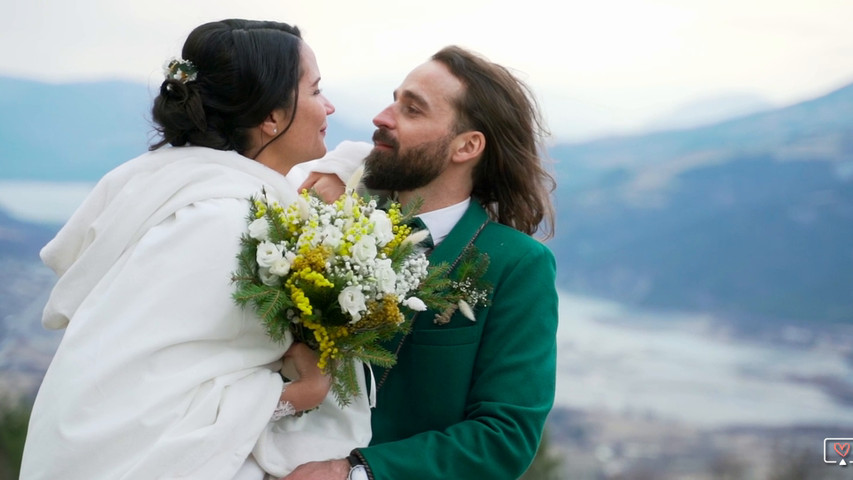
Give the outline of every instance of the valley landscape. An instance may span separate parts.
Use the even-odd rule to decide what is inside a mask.
[[[850,470],[823,463],[823,438],[853,436],[853,225],[853,116],[853,84],[807,102],[698,127],[551,147],[557,181],[557,235],[548,242],[557,257],[561,296],[557,400],[547,428],[549,453],[559,459],[562,479],[648,479],[849,478]],[[118,163],[144,151],[150,134],[145,111],[150,98],[144,86],[123,83],[54,85],[0,77],[0,351],[0,402],[30,401],[62,335],[40,327],[41,311],[55,277],[38,259],[38,251],[50,239],[89,186]],[[48,114],[71,126],[66,136],[46,142],[32,134],[39,116]],[[369,139],[370,131],[340,127],[329,145],[344,139]],[[52,108],[31,108],[49,99]]]

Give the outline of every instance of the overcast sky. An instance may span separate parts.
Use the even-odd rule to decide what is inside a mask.
[[[391,100],[391,93],[406,73],[447,43],[467,47],[511,68],[535,89],[556,140],[578,140],[604,134],[637,131],[689,103],[710,99],[723,106],[731,96],[745,103],[763,101],[782,106],[823,94],[853,81],[853,36],[849,32],[853,11],[853,0],[519,0],[515,1],[441,0],[411,2],[403,0],[328,1],[192,0],[0,0],[3,24],[0,34],[0,74],[56,82],[126,79],[159,86],[163,60],[179,53],[184,39],[192,28],[207,21],[233,17],[287,21],[298,25],[319,59],[325,93],[336,106],[338,119],[364,127]]]

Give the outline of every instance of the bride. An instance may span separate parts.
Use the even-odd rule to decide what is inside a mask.
[[[240,236],[246,231],[247,198],[263,189],[283,204],[291,202],[306,173],[296,165],[325,155],[326,117],[335,110],[319,89],[320,73],[313,53],[294,26],[274,22],[228,20],[200,25],[187,37],[181,58],[170,63],[151,114],[162,137],[149,151],[108,173],[56,237],[42,251],[42,260],[60,276],[43,313],[45,327],[66,330],[36,398],[29,427],[20,479],[43,479],[264,478],[267,474],[282,476],[306,461],[341,457],[370,440],[369,405],[364,395],[342,410],[329,392],[329,380],[317,367],[317,355],[302,344],[272,342],[256,315],[233,304],[230,276],[235,269]],[[328,159],[311,163],[312,170],[347,178],[356,164]],[[286,386],[279,371],[282,357],[291,358],[299,377]],[[297,415],[322,403],[318,411]]]

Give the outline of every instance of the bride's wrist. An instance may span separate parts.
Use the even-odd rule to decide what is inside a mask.
[[[297,412],[302,411],[309,410],[318,406],[325,398],[328,393],[331,386],[331,381],[329,375],[307,375],[292,382],[282,394],[282,401],[288,401],[293,405]]]

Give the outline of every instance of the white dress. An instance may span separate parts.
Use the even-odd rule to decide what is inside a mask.
[[[283,385],[278,369],[288,343],[271,342],[256,315],[233,304],[230,276],[235,270],[240,235],[247,230],[248,198],[263,188],[284,205],[295,197],[295,186],[278,173],[238,154],[199,147],[167,147],[142,155],[107,174],[59,233],[42,251],[42,260],[60,276],[45,308],[43,323],[48,328],[66,330],[33,406],[20,479],[232,479],[250,459],[274,476],[281,476],[305,461],[339,458],[370,440],[368,400],[362,396],[346,409],[340,409],[331,394],[318,411],[270,422]]]

